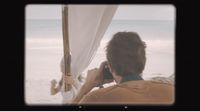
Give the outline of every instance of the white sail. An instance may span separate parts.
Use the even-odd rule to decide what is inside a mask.
[[[69,5],[68,8],[68,19],[69,27],[68,25],[69,31],[69,40],[71,55],[71,72],[74,79],[77,80],[77,77],[85,70],[91,61],[96,51],[100,44],[100,42],[110,23],[116,11],[117,7],[116,5]],[[76,93],[80,86],[80,85],[79,81],[76,81],[78,88],[72,88],[71,91],[65,93],[67,93],[63,99],[65,99],[69,102],[70,99],[72,99]],[[61,92],[64,93],[66,92]],[[72,92],[74,93],[69,93]]]
[[[103,36],[109,25],[116,10],[117,6],[109,5],[69,5],[69,19],[69,36],[70,48],[72,56],[71,61],[72,74],[75,76],[79,75],[89,64],[92,58],[92,57],[97,49]]]

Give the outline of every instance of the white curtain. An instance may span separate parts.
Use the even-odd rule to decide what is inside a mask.
[[[80,74],[81,74],[84,69],[88,66],[99,45],[102,38],[110,23],[115,12],[117,7],[112,5],[69,5],[69,15],[68,13],[69,19],[69,38],[70,46],[72,57],[71,66],[72,70],[72,74],[76,77]]]
[[[100,44],[101,40],[109,25],[116,11],[117,7],[116,5],[69,5],[68,8],[68,13],[69,33],[69,39],[71,54],[71,72],[74,79],[77,80],[77,77],[87,68],[96,52],[96,51]],[[68,97],[63,97],[69,100],[69,98],[73,97],[71,94],[75,95],[78,90],[81,86],[79,82],[80,81],[76,81],[78,88],[76,88],[76,92],[75,89],[74,87],[71,91],[71,92],[65,92],[68,93]],[[74,91],[75,93],[70,93]]]

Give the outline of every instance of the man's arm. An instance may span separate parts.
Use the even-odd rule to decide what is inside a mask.
[[[51,95],[54,95],[58,93],[61,89],[63,81],[63,73],[62,75],[57,87],[56,88],[57,81],[56,80],[52,80],[51,83]]]
[[[81,88],[79,92],[75,98],[74,99],[72,103],[74,104],[78,104],[84,96],[85,95],[89,93],[93,88],[94,87],[90,85],[84,84]]]
[[[56,82],[57,84],[56,80],[52,80],[51,83],[51,95],[55,95],[56,94],[60,91],[61,87],[59,84],[56,88]]]
[[[96,68],[91,70],[88,70],[87,76],[86,80],[84,84],[79,91],[77,95],[72,102],[74,104],[75,104],[79,103],[84,96],[85,95],[89,93],[92,89],[100,84],[102,84],[103,80],[103,76],[102,72],[103,74],[103,69],[105,65],[105,62],[102,62],[99,69]]]

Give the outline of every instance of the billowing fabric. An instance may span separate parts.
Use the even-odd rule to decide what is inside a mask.
[[[69,24],[69,39],[71,54],[71,69],[73,76],[77,77],[88,66],[92,59],[96,51],[100,44],[101,40],[109,25],[110,24],[113,17],[118,6],[114,5],[69,5],[68,12],[68,16],[69,16],[68,20]]]
[[[81,86],[77,78],[87,67],[91,61],[96,51],[100,44],[101,40],[109,25],[110,24],[113,17],[118,6],[114,5],[69,5],[68,8],[68,13],[69,35],[69,39],[71,58],[71,71],[72,75],[76,82],[76,87],[71,89],[73,90],[66,92],[61,91],[63,92],[61,93],[65,96],[66,100],[71,100],[80,88]],[[61,70],[63,70],[64,65],[61,65]],[[61,64],[63,64],[64,63],[62,59]],[[66,93],[68,94],[63,94]]]

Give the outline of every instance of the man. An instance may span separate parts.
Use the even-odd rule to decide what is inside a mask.
[[[88,71],[86,81],[80,90],[78,94],[72,103],[85,104],[172,104],[174,101],[174,89],[173,85],[156,81],[151,81],[143,80],[142,75],[145,66],[146,60],[145,49],[146,45],[142,41],[137,33],[131,32],[117,32],[113,37],[107,45],[106,54],[108,65],[110,71],[116,84],[116,85],[105,88],[102,88],[92,92],[90,92],[93,88],[105,83],[106,79],[105,81],[103,72],[106,62],[101,63],[100,67]]]
[[[64,79],[68,82],[75,85],[75,82],[70,79],[64,75],[64,66],[65,68],[64,62],[64,58],[62,58],[60,63],[61,73],[62,74],[61,77],[60,81],[58,82],[58,86],[57,84],[56,86],[57,82],[54,78],[51,82],[51,87],[50,89],[51,95],[55,95],[60,92],[61,92],[62,98],[63,98],[62,101],[63,104],[70,104],[68,103],[72,100],[74,93],[75,95],[75,89],[76,88],[72,87],[74,89],[66,92],[64,90],[63,79]]]

